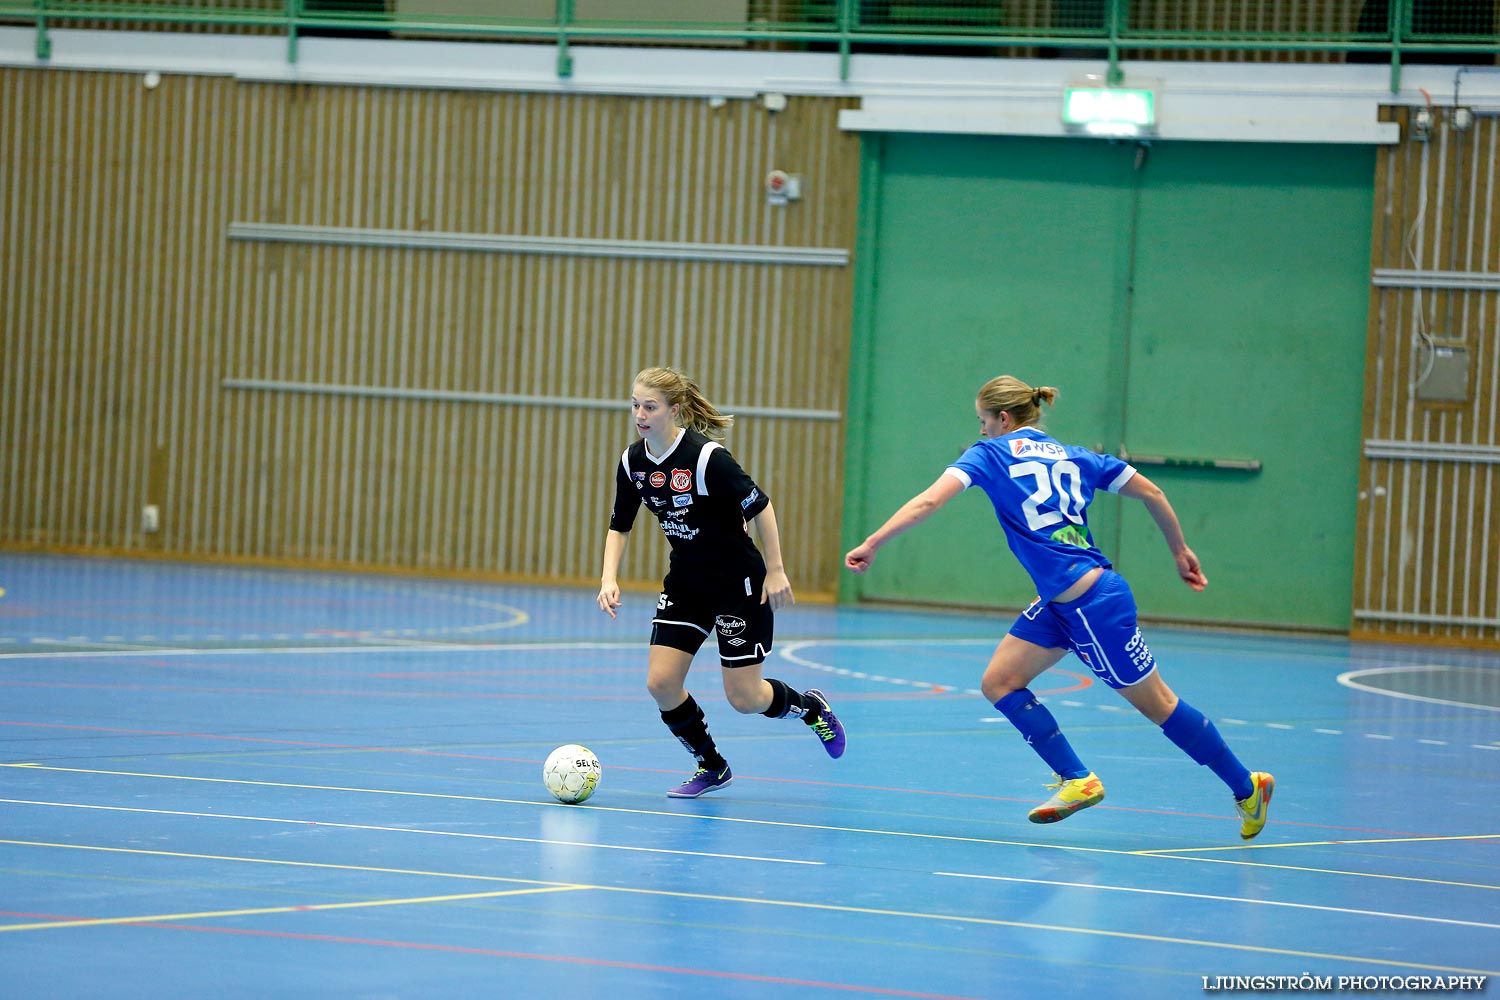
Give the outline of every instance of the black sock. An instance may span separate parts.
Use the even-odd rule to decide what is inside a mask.
[[[718,750],[708,730],[704,714],[690,693],[684,702],[676,708],[660,713],[663,722],[701,766],[718,772],[728,765]]]
[[[777,719],[789,717],[800,718],[808,724],[815,723],[821,716],[821,703],[815,698],[809,697],[791,688],[778,679],[768,678],[773,694],[771,705],[762,714],[768,717]]]

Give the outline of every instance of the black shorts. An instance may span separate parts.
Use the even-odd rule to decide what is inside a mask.
[[[717,631],[721,664],[725,667],[749,666],[762,663],[772,647],[774,613],[769,603],[762,604],[759,600],[764,578],[748,577],[742,589],[730,591],[708,591],[674,587],[661,592],[653,623],[651,644],[665,646],[695,654],[712,631]]]

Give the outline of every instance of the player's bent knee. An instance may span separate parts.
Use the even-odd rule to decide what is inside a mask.
[[[1014,683],[1011,677],[1004,675],[995,675],[985,674],[981,680],[980,689],[986,699],[992,704],[996,703],[1011,693],[1024,687],[1025,683]]]
[[[660,704],[669,701],[679,705],[685,698],[685,689],[681,682],[674,677],[663,676],[663,677],[648,677],[646,687],[650,696]]]
[[[759,677],[758,673],[744,675],[745,683],[736,683],[735,671],[726,671],[724,679],[725,695],[730,704],[738,713],[747,715],[761,713],[768,707],[770,699],[769,685]]]
[[[747,715],[756,714],[764,710],[764,706],[757,707],[757,703],[750,698],[730,696],[729,699],[730,704],[738,713]]]

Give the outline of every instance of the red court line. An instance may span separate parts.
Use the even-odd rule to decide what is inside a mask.
[[[951,699],[984,699],[972,691],[960,690],[955,686],[925,682],[912,682],[893,678],[883,681],[870,677],[851,679],[879,684],[901,682],[903,686],[915,683],[920,685],[917,690],[885,692],[859,692],[839,691],[838,696],[840,701],[874,701],[938,695]],[[1078,678],[1078,683],[1067,687],[1038,689],[1034,688],[1033,692],[1038,695],[1053,696],[1085,690],[1095,685],[1093,678],[1074,674],[1067,671],[1053,671]]]
[[[519,959],[707,977],[913,998],[917,1000],[974,1000],[969,998],[830,982],[802,980],[716,970],[683,968],[607,960],[436,944],[274,931],[165,923],[138,922],[119,926],[290,939],[297,940],[382,947],[424,951]],[[93,919],[89,917],[7,911],[0,911],[0,916],[39,920],[74,921]]]
[[[1055,695],[1084,690],[1093,686],[1096,682],[1092,676],[1077,673],[1056,667],[1052,667],[1049,672],[1074,678],[1079,682],[1069,687],[1057,688],[1033,689],[1034,693],[1040,695]]]
[[[0,720],[0,726],[31,728],[57,729],[139,736],[156,736],[234,741],[327,749],[349,750],[524,763],[540,764],[542,760],[535,758],[519,758],[437,751],[408,748],[355,745],[207,733],[144,730],[108,727],[37,723]]]
[[[351,689],[253,688],[177,685],[119,684],[69,682],[32,682],[2,681],[0,687],[93,690],[251,695],[287,695],[384,698],[480,699],[504,700],[509,699],[558,699],[598,701],[638,700],[638,695],[592,695],[569,692],[564,695],[555,692],[546,694],[513,692],[454,691],[450,692],[401,690],[365,691]]]
[[[185,931],[279,938],[328,943],[345,944],[548,962],[604,968],[612,968],[741,981],[911,998],[918,1000],[978,1000],[973,998],[822,981],[816,981],[707,969],[698,969],[589,958],[417,942],[358,938],[341,936],[216,927],[144,923],[132,925]]]
[[[570,675],[626,672],[645,674],[645,663],[630,663],[613,666],[592,666],[586,667],[566,666],[531,669],[497,668],[480,670],[413,672],[378,672],[372,673],[350,672],[355,676],[377,679],[435,679],[539,676],[554,677],[560,674]]]
[[[370,672],[366,670],[330,668],[322,664],[312,668],[279,666],[258,662],[251,664],[244,662],[197,662],[185,659],[159,659],[130,657],[129,662],[132,668],[148,667],[178,670],[266,675],[285,675],[309,677],[347,677],[363,679],[420,679],[437,680],[467,676],[484,677],[492,676],[511,677],[575,675],[617,672],[645,672],[645,662],[614,666],[572,666],[564,665],[533,669],[498,668],[485,670],[453,671]],[[371,648],[376,655],[387,655],[391,650]]]

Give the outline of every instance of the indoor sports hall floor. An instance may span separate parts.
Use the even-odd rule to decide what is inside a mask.
[[[1147,628],[1166,680],[1213,718],[1248,765],[1277,775],[1270,826],[1246,846],[1224,787],[1070,659],[1035,686],[1109,792],[1104,804],[1051,827],[1026,822],[1050,775],[974,687],[1005,621],[980,615],[800,605],[781,614],[767,675],[826,690],[850,734],[847,756],[833,762],[801,723],[735,715],[722,697],[716,663],[705,655],[689,681],[738,776],[732,787],[694,802],[663,797],[690,769],[644,690],[644,640],[655,595],[631,592],[618,622],[597,612],[591,591],[0,553],[0,995],[10,1000],[73,998],[471,998],[1205,996],[1204,976],[1500,976],[1500,656],[1466,650],[1354,645],[1344,640]],[[581,807],[553,802],[539,782],[542,758],[568,741],[588,745],[605,764],[600,791]]]

